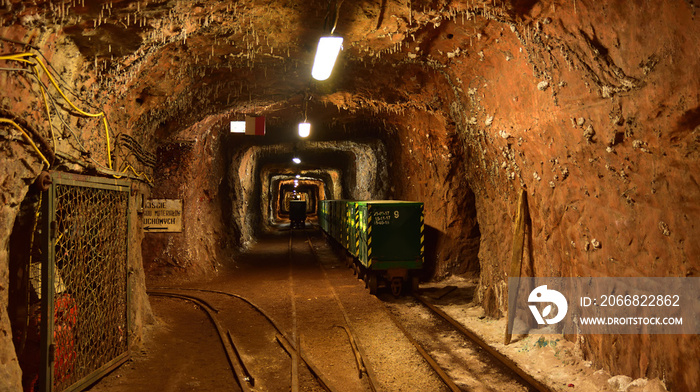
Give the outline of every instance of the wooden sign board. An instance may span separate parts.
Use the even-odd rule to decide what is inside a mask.
[[[183,204],[181,199],[150,199],[146,201],[143,216],[143,227],[145,232],[182,232],[182,206]]]

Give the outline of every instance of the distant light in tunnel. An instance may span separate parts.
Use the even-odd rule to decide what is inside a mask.
[[[309,136],[310,134],[311,124],[306,122],[303,122],[298,124],[298,132],[299,136],[304,138]]]
[[[296,157],[292,158],[292,161],[296,164],[300,164],[301,162],[300,158]]]
[[[312,70],[312,77],[317,80],[321,81],[329,78],[333,69],[335,63],[343,42],[343,38],[335,36],[328,36],[319,38],[319,41]]]
[[[297,179],[301,177],[298,173],[295,177],[296,179],[297,177]]]

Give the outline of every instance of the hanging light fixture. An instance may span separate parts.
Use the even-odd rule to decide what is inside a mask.
[[[328,79],[331,74],[343,42],[343,38],[336,36],[323,36],[319,40],[312,70],[312,77],[317,80],[322,81]]]
[[[322,36],[319,40],[312,70],[312,77],[317,80],[322,81],[328,79],[330,76],[339,53],[342,47],[343,38],[338,36],[333,36],[333,34],[338,22],[339,10],[343,0],[336,1],[335,20],[329,36]]]
[[[310,134],[311,124],[307,122],[302,122],[298,124],[298,133],[300,137],[305,138],[309,136]]]
[[[292,158],[293,163],[298,164],[302,163],[301,162],[300,158],[299,158],[295,156],[295,157]]]
[[[305,138],[309,136],[311,128],[311,124],[307,122],[307,115],[308,103],[311,98],[308,91],[304,95],[302,107],[304,120],[298,124],[298,133],[300,137]]]

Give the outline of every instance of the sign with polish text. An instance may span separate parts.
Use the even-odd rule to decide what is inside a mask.
[[[182,232],[182,206],[183,204],[181,199],[150,199],[146,201],[143,216],[143,227],[145,232]]]

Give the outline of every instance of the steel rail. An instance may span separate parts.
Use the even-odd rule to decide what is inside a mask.
[[[356,343],[353,335],[349,328],[345,326],[336,325],[335,327],[339,328],[344,329],[347,335],[354,354],[355,359],[358,372],[358,378],[362,378],[363,373],[367,371]]]
[[[407,338],[429,365],[436,373],[447,387],[453,392],[461,392],[461,390],[425,349],[420,343],[415,340],[411,334],[407,331],[396,317],[387,309],[388,316]]]
[[[301,345],[298,341],[296,350],[289,341],[281,333],[276,334],[276,339],[280,344],[285,351],[292,357],[297,356],[305,363],[312,374],[316,379],[321,387],[325,389],[328,392],[336,392],[336,390],[332,388],[319,369],[308,357],[304,355],[301,349]]]
[[[371,390],[377,392],[377,387],[378,383],[372,367],[367,364],[367,356],[362,345],[358,344],[352,333],[350,319],[345,308],[340,300],[338,295],[330,281],[327,272],[316,251],[307,232],[305,231],[307,242],[319,266],[339,308],[341,310],[347,326],[346,330],[349,336],[350,336],[351,346],[353,346],[353,352],[356,348],[355,356],[359,354],[358,368],[358,372],[360,372],[360,378],[363,371],[367,376],[367,380]]]
[[[181,294],[163,291],[149,291],[147,295],[169,297],[186,300],[194,303],[200,306],[209,317],[216,329],[228,360],[233,370],[234,376],[242,390],[245,392],[254,392],[251,388],[254,380],[245,374],[250,375],[242,362],[232,342],[228,340],[223,328],[214,313],[218,312],[205,301],[197,297]]]
[[[446,313],[420,296],[414,294],[413,297],[429,309],[449,323],[470,340],[476,343],[493,357],[520,377],[527,384],[540,392],[552,392],[551,389],[517,366],[515,362],[492,347],[481,338],[473,332],[469,330]]]
[[[293,353],[302,353],[298,349],[299,344],[292,344],[288,336],[279,326],[277,322],[260,307],[248,299],[240,295],[223,291],[207,289],[187,288],[175,288],[159,287],[152,290],[172,290],[193,291],[218,294],[232,297],[241,300],[264,317],[273,327],[276,330],[277,334],[283,338],[285,343],[291,348]],[[308,362],[308,357],[299,354],[299,358],[309,369],[314,375],[317,380],[319,380],[319,384],[326,383],[325,378],[318,368],[312,369],[313,365]],[[283,349],[288,352],[285,348],[283,345]]]
[[[288,262],[289,268],[289,290],[292,324],[292,338],[296,343],[296,347],[299,348],[297,325],[297,316],[293,280],[293,262],[292,264],[293,256],[293,229],[290,229],[289,234]],[[288,351],[292,362],[291,367],[291,392],[299,392],[299,350],[292,351],[294,352]]]

